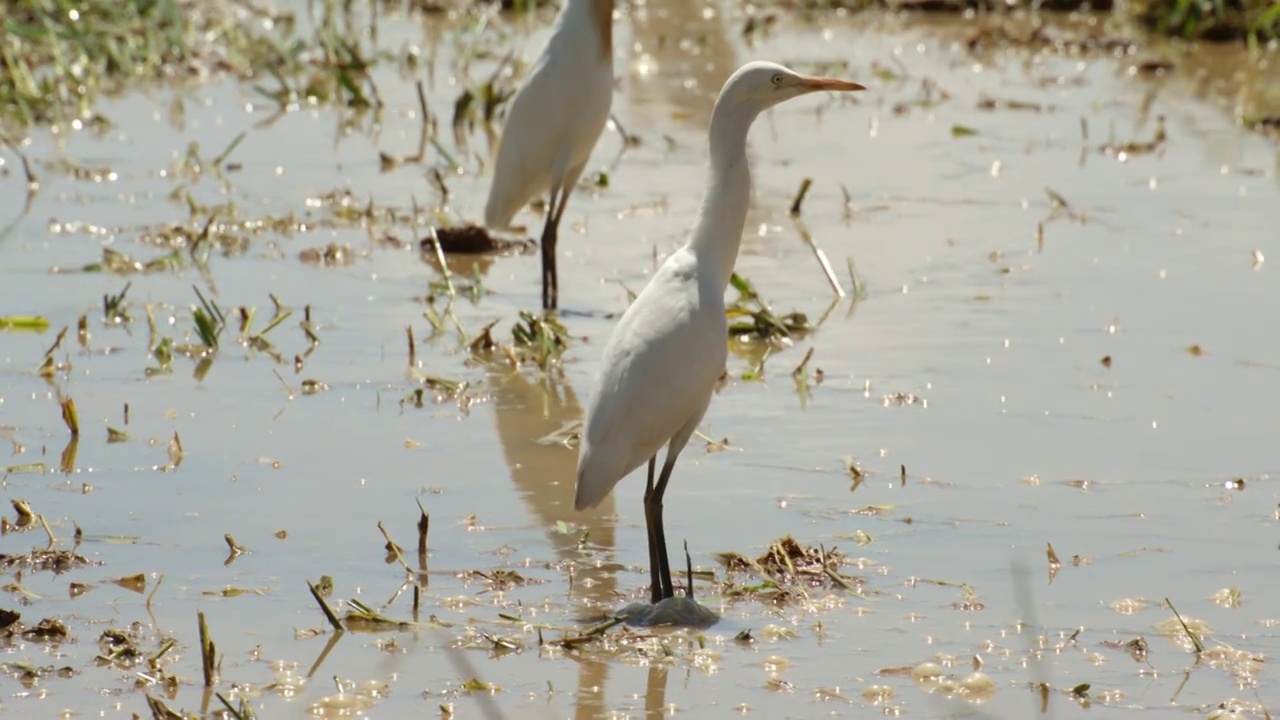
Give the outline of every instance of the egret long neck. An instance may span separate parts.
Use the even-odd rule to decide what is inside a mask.
[[[711,170],[708,187],[690,246],[698,258],[700,271],[722,291],[728,284],[739,250],[750,198],[751,176],[746,154],[746,138],[756,114],[739,103],[716,103],[709,129]]]
[[[601,53],[601,59],[612,64],[612,28],[613,0],[592,0],[592,21],[595,28]]]
[[[594,48],[598,55],[589,60],[598,60],[612,64],[612,34],[613,0],[567,0],[560,13],[558,23],[562,32],[567,32],[574,36],[594,39]]]

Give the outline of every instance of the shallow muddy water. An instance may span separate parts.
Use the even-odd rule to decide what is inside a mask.
[[[36,135],[26,154],[115,170],[115,180],[86,182],[40,165],[41,187],[22,216],[22,173],[6,153],[0,246],[0,314],[41,314],[51,321],[48,333],[0,332],[0,430],[14,446],[3,494],[46,515],[62,549],[82,527],[80,553],[100,566],[13,578],[0,607],[67,622],[71,639],[54,645],[13,638],[0,660],[75,668],[76,676],[6,684],[0,702],[15,717],[147,715],[136,668],[93,663],[102,630],[137,623],[144,653],[175,637],[167,669],[187,682],[165,700],[175,709],[219,708],[201,689],[196,610],[203,610],[222,660],[220,693],[250,692],[262,718],[356,709],[370,716],[484,716],[487,696],[506,717],[691,717],[954,716],[1056,717],[1205,716],[1228,699],[1280,708],[1274,666],[1280,633],[1274,431],[1280,424],[1279,302],[1280,155],[1274,141],[1239,129],[1224,106],[1178,70],[1157,78],[1129,72],[1139,58],[966,51],[967,23],[858,17],[819,27],[785,18],[745,43],[738,6],[651,0],[624,12],[616,31],[617,118],[641,143],[620,155],[621,135],[606,131],[591,166],[609,171],[608,187],[574,194],[560,243],[561,316],[574,340],[555,375],[477,367],[451,321],[433,338],[423,299],[440,275],[417,255],[424,227],[344,219],[324,196],[349,189],[353,208],[439,205],[427,163],[380,171],[378,153],[412,155],[421,128],[413,76],[382,69],[374,75],[386,107],[379,132],[341,131],[335,110],[303,108],[257,128],[272,112],[252,90],[226,83],[116,98],[101,109],[118,124],[106,137]],[[768,356],[762,382],[740,380],[762,353],[737,352],[701,432],[730,446],[716,453],[695,441],[675,473],[665,515],[673,554],[686,539],[696,567],[726,578],[715,552],[757,556],[782,535],[845,552],[863,593],[812,587],[805,602],[728,601],[706,580],[697,587],[725,619],[707,632],[618,635],[577,652],[537,645],[592,624],[601,611],[643,596],[648,577],[638,475],[592,512],[571,511],[575,450],[547,438],[578,420],[606,333],[659,258],[683,241],[701,198],[708,110],[725,76],[752,57],[849,77],[871,88],[853,99],[807,98],[771,110],[752,132],[756,198],[737,267],[779,311],[802,311],[821,328]],[[447,177],[450,219],[478,219],[487,188],[482,131],[455,148],[447,122],[459,88],[454,51],[465,32],[439,18],[381,17],[382,47],[436,46],[434,69],[420,71],[445,146],[464,169]],[[243,218],[296,215],[306,229],[252,232],[242,254],[212,253],[208,281],[193,266],[153,273],[76,272],[111,248],[145,262],[170,251],[147,237],[157,225],[188,221],[182,186],[204,207],[232,201]],[[241,345],[233,319],[203,380],[180,354],[170,374],[152,376],[145,305],[152,302],[160,335],[193,343],[194,284],[224,308],[254,307],[261,330],[277,298],[295,314],[268,334],[284,362]],[[295,630],[329,629],[303,581],[332,575],[336,600],[353,597],[397,620],[411,618],[404,568],[385,557],[380,521],[414,563],[418,498],[430,515],[430,585],[422,594],[422,626],[379,632],[295,637]],[[480,260],[485,297],[454,306],[468,340],[486,324],[507,344],[519,310],[538,306],[537,255]],[[951,700],[911,678],[909,669],[930,660],[963,679],[978,655],[995,692]],[[462,398],[414,405],[404,326],[414,327],[418,372],[469,384]],[[1196,660],[1169,626],[1165,600],[1208,626],[1206,646],[1229,646],[1249,656]],[[812,178],[802,222],[852,296],[836,302],[786,209],[803,178]],[[192,140],[211,158],[245,130],[223,181],[173,171]],[[490,21],[527,57],[536,50],[551,16]],[[100,299],[129,283],[130,324],[107,326]],[[824,379],[801,398],[790,374],[811,346]],[[298,256],[331,243],[351,245],[351,263],[317,268]],[[75,399],[83,431],[69,460],[58,392]],[[34,372],[61,327],[71,328],[54,359],[71,366],[48,382]],[[44,547],[43,529],[0,537],[4,554]],[[506,588],[467,571],[513,570],[529,582]],[[299,322],[307,305],[319,343],[295,373],[293,358],[312,347]],[[1142,636],[1150,646],[1144,662],[1113,646]],[[1151,152],[1119,146],[1153,139],[1162,116],[1167,139]],[[468,84],[489,76],[497,58],[473,61]],[[455,283],[470,285],[470,260],[451,258]],[[145,572],[142,594],[110,582]],[[226,533],[250,551],[227,562]],[[518,641],[520,649],[498,649],[480,633]],[[475,678],[502,688],[491,695],[462,685]],[[852,491],[846,457],[867,473]],[[853,296],[846,261],[855,260],[861,291]],[[1049,583],[1047,543],[1063,563]],[[1037,106],[984,110],[984,99]],[[107,443],[107,425],[128,432],[128,441]],[[79,316],[88,316],[87,344],[76,342]],[[94,586],[70,598],[70,581]],[[328,388],[304,395],[307,378]],[[870,687],[892,689],[877,705]]]

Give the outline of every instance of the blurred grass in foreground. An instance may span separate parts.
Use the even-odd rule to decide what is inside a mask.
[[[1041,11],[1068,12],[1079,11],[1110,12],[1117,9],[1134,17],[1145,28],[1155,33],[1215,42],[1246,41],[1252,46],[1280,39],[1280,0],[1130,0],[1126,3],[1113,0],[775,0],[775,4],[782,8],[806,11],[841,9],[852,11],[875,9],[906,10],[937,13],[960,12],[973,10],[992,12],[1015,9],[1032,9]]]
[[[332,0],[323,1],[314,31],[300,36],[294,13],[267,10],[239,0],[9,0],[0,9],[0,141],[14,143],[32,126],[78,122],[92,128],[107,127],[108,121],[93,110],[97,100],[150,82],[185,83],[223,76],[271,81],[257,89],[265,96],[282,104],[304,98],[362,107],[371,104],[364,91],[370,64],[361,51],[362,29],[343,22]]]
[[[1165,34],[1210,41],[1231,41],[1244,40],[1253,45],[1280,39],[1280,0],[1137,0],[1134,5],[1138,18],[1151,30]]]

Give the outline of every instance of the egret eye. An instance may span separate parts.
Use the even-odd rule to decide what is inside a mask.
[[[771,79],[772,84],[775,86],[780,86],[784,77],[780,74],[774,74]]]

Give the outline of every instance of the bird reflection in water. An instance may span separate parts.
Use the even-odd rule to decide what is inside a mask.
[[[576,430],[572,442],[557,442],[556,435],[580,422],[582,411],[577,396],[567,380],[547,375],[537,378],[517,372],[489,375],[498,438],[513,481],[535,524],[544,528],[557,561],[574,564],[570,598],[586,601],[593,606],[610,606],[618,600],[616,572],[622,567],[614,562],[597,563],[592,561],[597,554],[612,555],[616,536],[614,504],[612,497],[590,512],[578,513],[573,510],[574,490],[573,480],[577,463]],[[567,534],[558,529],[562,521],[576,524]],[[584,532],[587,536],[586,550],[578,546]]]
[[[631,717],[628,708],[610,708],[606,695],[605,682],[610,662],[596,658],[584,657],[578,659],[580,670],[580,680],[575,705],[574,720],[596,720],[621,716]],[[644,706],[643,717],[647,720],[662,720],[668,715],[667,688],[671,667],[657,660],[648,666],[643,698]],[[632,683],[627,681],[625,688],[619,688],[619,693],[629,698],[636,697]],[[630,681],[635,672],[635,668],[627,667],[623,670],[626,680]],[[596,679],[595,683],[586,682],[587,677]]]
[[[573,388],[565,379],[542,375],[539,379],[513,371],[489,376],[499,441],[514,484],[535,525],[544,527],[557,560],[575,564],[573,580],[569,591],[571,599],[583,599],[593,606],[608,606],[617,602],[617,572],[621,567],[612,561],[600,564],[582,561],[590,556],[578,547],[583,532],[588,533],[588,547],[598,552],[611,553],[615,546],[614,506],[612,498],[588,513],[573,512],[574,478],[577,459],[576,445],[546,440],[581,421],[582,410]],[[608,717],[600,695],[607,682],[609,664],[603,660],[582,660],[579,664],[576,718],[583,720]],[[568,534],[558,531],[557,522],[573,519],[578,525]]]

